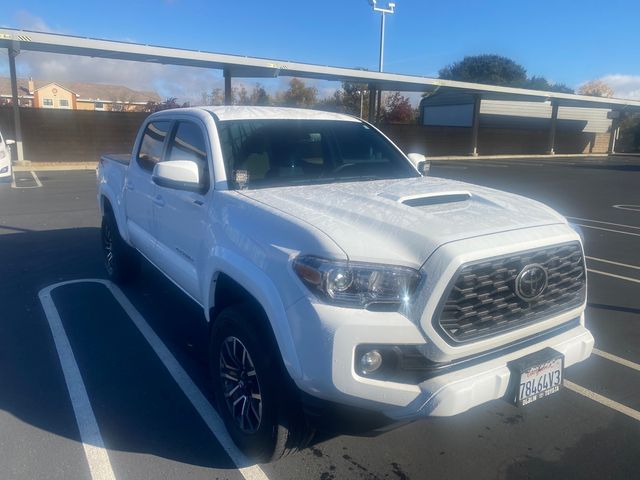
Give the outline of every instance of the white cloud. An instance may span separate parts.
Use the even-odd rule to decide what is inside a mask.
[[[55,29],[51,28],[41,17],[36,16],[32,14],[26,10],[19,10],[14,16],[14,21],[18,28],[28,30],[53,33],[62,33],[62,31]]]
[[[610,74],[599,79],[604,82],[614,90],[614,97],[629,99],[640,99],[640,75]]]
[[[23,51],[17,58],[18,75],[22,77],[31,76],[38,80],[68,82],[72,81],[123,85],[136,90],[156,91],[162,98],[176,97],[179,102],[189,101],[196,104],[201,102],[202,93],[209,92],[213,89],[222,87],[223,83],[221,71],[191,67],[182,67],[157,64],[86,57]],[[14,17],[14,26],[24,29],[40,31],[61,33],[61,30],[51,27],[41,18],[21,9]],[[1,69],[8,73],[6,67]]]
[[[163,98],[175,97],[181,102],[200,103],[203,92],[209,92],[214,88],[220,88],[223,83],[220,71],[191,67],[182,67],[157,64],[75,56],[23,51],[17,58],[17,69],[21,77],[31,76],[36,79],[48,81],[71,82],[71,81],[123,85],[136,90],[155,91]]]

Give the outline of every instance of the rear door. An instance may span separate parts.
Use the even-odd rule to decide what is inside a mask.
[[[188,160],[198,163],[203,186],[200,192],[186,191],[157,185],[155,209],[159,265],[172,280],[195,299],[200,299],[198,268],[199,261],[205,256],[205,236],[207,232],[207,212],[210,186],[212,181],[210,165],[211,151],[207,138],[206,129],[196,118],[192,120],[178,120],[166,150],[165,160]]]
[[[157,258],[155,232],[154,204],[156,191],[156,186],[152,180],[153,167],[162,160],[173,123],[171,120],[152,121],[146,126],[134,159],[129,168],[125,180],[125,205],[128,230],[131,242],[139,250],[149,259],[156,264]]]

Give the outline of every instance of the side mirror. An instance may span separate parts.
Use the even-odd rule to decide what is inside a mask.
[[[425,155],[417,153],[409,153],[407,156],[412,163],[415,167],[423,176],[428,176],[430,169],[430,162]]]
[[[201,183],[199,167],[197,163],[189,160],[176,160],[157,163],[153,169],[152,178],[155,183],[160,186],[174,189],[198,192],[202,191],[203,184]]]
[[[5,143],[7,146],[12,145],[14,145],[16,143],[15,140],[11,139],[7,139],[6,138]]]

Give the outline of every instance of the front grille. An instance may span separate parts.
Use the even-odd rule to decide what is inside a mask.
[[[586,289],[586,279],[584,261],[580,244],[577,242],[512,254],[462,266],[458,271],[445,295],[446,300],[435,317],[434,325],[443,333],[443,337],[450,343],[457,344],[468,342],[543,320],[561,312],[580,306],[584,302]],[[515,288],[516,279],[525,266],[533,264],[541,266],[546,270],[548,279],[547,286],[539,296],[529,301],[521,299],[516,293]]]

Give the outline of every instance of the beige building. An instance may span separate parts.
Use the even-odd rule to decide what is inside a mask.
[[[30,79],[18,79],[19,102],[22,107],[61,109],[107,111],[147,111],[149,103],[160,103],[161,100],[157,93],[148,91],[136,91],[124,86],[78,82],[49,82]],[[0,77],[0,104],[7,104],[12,102],[10,79],[5,77]]]

